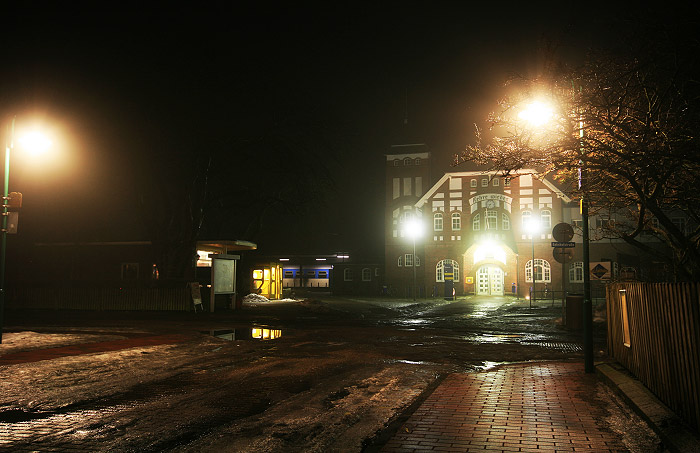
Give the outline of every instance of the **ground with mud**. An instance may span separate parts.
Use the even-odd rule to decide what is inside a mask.
[[[0,450],[29,451],[46,449],[104,451],[358,451],[376,449],[399,419],[449,372],[473,372],[507,362],[534,360],[583,360],[578,333],[568,331],[561,326],[561,306],[547,302],[531,308],[526,301],[504,298],[470,298],[454,302],[313,297],[276,302],[251,299],[238,311],[215,313],[9,313],[0,356],[20,351],[169,333],[183,334],[182,342],[63,357],[54,359],[0,366]],[[596,353],[602,355],[604,325],[596,324]]]

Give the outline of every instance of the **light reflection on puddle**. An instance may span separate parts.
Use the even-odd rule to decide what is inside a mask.
[[[213,330],[202,332],[218,338],[231,341],[238,340],[255,340],[264,341],[277,339],[282,336],[282,330],[278,329],[273,329],[266,327],[254,327],[250,328],[245,328],[223,329]]]

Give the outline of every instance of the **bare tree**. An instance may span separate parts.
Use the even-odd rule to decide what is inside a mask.
[[[682,44],[670,33],[663,34],[658,31],[643,50],[630,49],[625,53],[594,52],[590,54],[583,66],[562,71],[544,80],[520,81],[521,90],[501,101],[500,110],[489,117],[494,138],[487,140],[482,138],[456,158],[456,162],[472,161],[490,166],[506,174],[521,168],[537,168],[543,176],[555,178],[575,198],[583,191],[592,204],[592,214],[610,214],[612,220],[605,223],[602,231],[605,236],[620,238],[630,244],[659,256],[658,250],[652,250],[641,234],[654,235],[668,246],[669,253],[659,257],[674,266],[679,279],[700,279],[700,192],[696,182],[700,180],[700,86],[698,82],[700,55],[698,41],[683,35]],[[543,98],[554,107],[550,121],[537,128],[525,124],[519,112],[533,98]],[[581,168],[586,179],[579,190],[578,180]]]

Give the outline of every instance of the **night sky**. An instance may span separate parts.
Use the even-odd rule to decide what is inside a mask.
[[[166,174],[193,153],[235,154],[240,139],[264,134],[270,124],[303,119],[299,124],[324,124],[328,148],[321,150],[337,188],[327,193],[325,205],[318,205],[303,215],[291,215],[265,224],[264,234],[255,240],[263,250],[274,252],[330,253],[340,250],[354,250],[381,257],[383,241],[383,155],[392,143],[428,142],[440,171],[449,170],[450,159],[474,138],[474,123],[483,123],[488,112],[494,109],[509,75],[537,76],[554,57],[576,61],[591,45],[602,45],[612,32],[628,24],[631,15],[622,7],[597,9],[591,4],[579,12],[549,6],[494,4],[493,8],[465,6],[467,2],[427,2],[419,6],[398,2],[374,4],[345,3],[268,5],[203,4],[157,8],[142,4],[95,3],[91,6],[48,6],[42,2],[20,2],[4,9],[0,36],[3,48],[0,70],[0,119],[6,123],[15,114],[18,123],[40,115],[57,130],[57,150],[63,154],[41,165],[13,156],[11,190],[23,191],[26,205],[20,216],[20,241],[128,240],[148,239],[136,208],[140,187],[136,176],[143,173],[145,157],[160,156],[158,170]],[[257,171],[262,185],[266,176],[258,169],[235,169],[231,173]],[[247,239],[232,231],[216,239]]]

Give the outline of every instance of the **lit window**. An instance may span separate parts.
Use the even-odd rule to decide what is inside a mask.
[[[480,229],[480,214],[477,214],[473,216],[472,221],[472,229],[475,231],[479,231]]]
[[[452,230],[461,230],[461,217],[460,213],[456,212],[454,212],[451,217],[452,219]]]
[[[531,216],[531,212],[529,211],[522,211],[522,227],[523,231],[527,231],[530,222]]]
[[[540,215],[541,221],[541,225],[542,229],[547,230],[551,229],[551,220],[552,218],[551,211],[547,210],[542,210]]]
[[[535,259],[535,278],[536,282],[542,282],[551,283],[551,271],[550,264],[545,260],[539,259]],[[526,263],[525,274],[525,278],[526,282],[532,282],[532,260],[530,260]]]
[[[502,229],[505,230],[510,230],[510,220],[508,215],[504,213],[502,215]]]
[[[434,214],[434,231],[442,231],[443,229],[443,214],[439,212],[438,212]]]
[[[352,269],[348,268],[347,268],[345,269],[344,270],[344,281],[353,281],[353,273]]]
[[[496,230],[497,228],[497,211],[493,210],[487,210],[486,213],[486,229],[489,230]]]
[[[362,281],[370,281],[371,279],[371,269],[367,268],[363,268],[362,271]]]
[[[572,283],[578,283],[583,282],[583,262],[576,262],[570,264],[569,271],[569,281]]]

